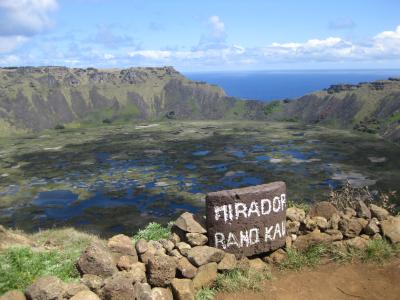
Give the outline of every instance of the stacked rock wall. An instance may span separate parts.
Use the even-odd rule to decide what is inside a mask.
[[[219,273],[235,269],[263,271],[286,259],[286,250],[290,248],[304,250],[313,245],[324,243],[337,247],[344,251],[349,248],[363,248],[369,240],[386,238],[393,243],[400,243],[400,217],[391,216],[388,211],[375,205],[366,206],[361,200],[355,209],[348,207],[341,212],[328,202],[321,202],[314,205],[307,215],[304,210],[294,207],[288,208],[286,214],[286,247],[278,250],[253,257],[237,257],[220,249],[207,246],[208,241],[204,218],[197,218],[189,213],[184,213],[176,220],[169,239],[154,241],[138,240],[134,242],[125,235],[114,236],[105,243],[94,242],[85,249],[77,263],[77,267],[81,274],[80,283],[65,283],[54,277],[43,277],[32,284],[24,293],[13,291],[3,296],[0,300],[19,299],[45,300],[56,299],[89,300],[103,299],[108,300],[140,299],[147,300],[194,300],[196,291],[204,287],[209,287],[213,285]]]

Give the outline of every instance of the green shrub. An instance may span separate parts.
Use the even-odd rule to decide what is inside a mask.
[[[319,263],[321,258],[322,257],[328,254],[328,250],[326,246],[322,244],[318,245],[312,246],[305,251],[301,251],[294,249],[287,249],[287,259],[280,264],[280,268],[283,269],[299,270],[307,266],[313,267]]]
[[[196,300],[210,300],[214,299],[216,292],[216,290],[215,289],[207,288],[201,288],[196,294]]]
[[[55,251],[48,251],[44,252],[40,251],[35,251],[28,248],[12,248],[0,254],[0,295],[10,290],[16,289],[23,290],[39,277],[49,275],[56,276],[65,281],[70,281],[76,278],[79,278],[79,274],[75,266],[76,257],[70,257]]]
[[[165,227],[160,224],[155,222],[150,222],[144,229],[140,229],[133,237],[133,240],[145,239],[146,240],[154,240],[167,239],[169,236],[171,231],[172,223],[170,223],[166,226]]]

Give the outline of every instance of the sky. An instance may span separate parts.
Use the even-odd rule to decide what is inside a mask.
[[[181,71],[191,72],[202,71],[277,70],[316,69],[375,69],[400,68],[400,0],[245,0],[59,0],[0,0],[0,66],[30,66],[53,65],[73,67],[89,67],[104,68],[146,66],[172,66]]]

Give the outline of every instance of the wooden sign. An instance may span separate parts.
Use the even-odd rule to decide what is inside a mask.
[[[207,229],[210,246],[222,249],[238,256],[250,256],[266,252],[280,248],[285,245],[286,237],[286,210],[287,206],[286,193],[286,184],[283,182],[273,182],[273,183],[237,189],[214,192],[207,195],[206,202]]]

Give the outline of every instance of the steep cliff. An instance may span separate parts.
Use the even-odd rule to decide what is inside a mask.
[[[352,128],[356,130],[371,133],[379,133],[383,136],[393,141],[400,142],[400,79],[394,78],[390,79],[355,85],[334,85],[322,91],[312,93],[291,101],[276,101],[266,106],[265,110],[269,119],[282,120],[298,120],[307,123],[316,123],[343,128]]]
[[[250,103],[226,96],[225,92],[217,86],[189,80],[171,67],[155,68],[145,68],[113,69],[103,70],[91,68],[85,69],[73,69],[62,67],[22,67],[0,69],[0,128],[6,131],[12,128],[17,129],[39,130],[53,127],[57,124],[69,123],[75,120],[80,120],[100,122],[127,121],[133,119],[159,119],[164,117],[182,119],[216,119],[233,117],[244,118],[263,118],[263,104],[258,102]]]

